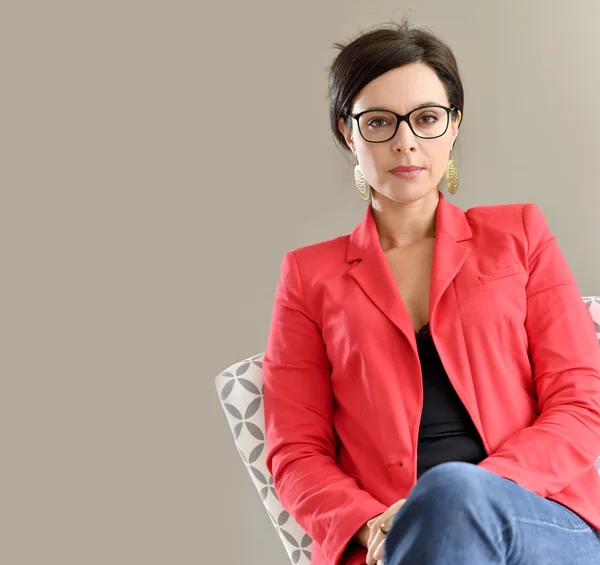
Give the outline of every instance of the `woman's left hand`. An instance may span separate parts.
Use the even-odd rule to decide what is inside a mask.
[[[391,526],[394,517],[396,513],[402,506],[405,502],[404,498],[395,503],[387,510],[382,514],[367,522],[370,532],[368,544],[368,551],[366,563],[368,565],[382,564],[383,554],[383,546],[386,538],[385,534],[381,532],[381,525],[386,532]]]

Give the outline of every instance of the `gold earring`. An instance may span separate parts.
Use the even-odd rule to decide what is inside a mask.
[[[458,191],[459,181],[459,174],[458,169],[454,160],[452,156],[450,156],[447,166],[445,176],[445,181],[447,189],[449,193],[454,195]]]
[[[371,187],[367,182],[360,168],[359,164],[356,164],[354,171],[354,178],[356,187],[362,199],[366,201],[370,200],[371,196]]]

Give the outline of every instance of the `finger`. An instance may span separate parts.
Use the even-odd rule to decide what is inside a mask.
[[[377,521],[370,526],[370,531],[367,545],[369,548],[372,544],[379,530],[379,526],[377,525]]]
[[[369,535],[367,543],[367,548],[370,544],[374,536],[374,529],[373,527],[376,522],[381,519],[381,515],[377,515],[368,521],[367,522],[366,524],[369,529]]]
[[[367,556],[367,565],[375,565],[376,561],[375,554],[374,556],[376,550],[380,544],[384,541],[385,537],[378,529],[377,532],[374,536],[372,540],[369,544]]]
[[[374,539],[369,542],[366,561],[366,565],[374,565],[375,561],[374,556],[373,558],[374,551],[376,547],[374,544]]]
[[[385,538],[384,541],[383,539],[379,545],[378,545],[373,554],[373,558],[378,561],[382,559],[383,557],[383,550],[385,542]]]
[[[367,548],[369,548],[371,546],[374,536],[373,530],[371,528],[367,542]]]
[[[373,531],[371,526],[368,527],[370,527],[369,534],[367,542],[367,550],[370,546],[373,538]],[[368,563],[367,565],[369,565]]]

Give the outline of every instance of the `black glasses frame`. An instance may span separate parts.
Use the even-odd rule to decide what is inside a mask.
[[[369,143],[383,143],[392,139],[396,134],[401,123],[405,121],[414,135],[422,139],[435,139],[443,136],[447,132],[450,121],[450,114],[456,111],[456,107],[447,107],[442,105],[430,104],[432,105],[423,106],[415,108],[407,114],[403,115],[399,114],[387,109],[379,108],[374,108],[355,114],[347,114],[347,117],[354,118],[357,122],[357,126],[362,138]],[[365,137],[362,132],[359,121],[361,116],[367,113],[377,111],[387,112],[394,115],[397,119],[397,123],[393,134],[385,140],[375,141],[370,140]],[[426,108],[441,108],[445,110],[447,114],[447,123],[444,132],[439,135],[431,137],[425,137],[420,135],[415,132],[410,121],[410,116],[415,112]]]

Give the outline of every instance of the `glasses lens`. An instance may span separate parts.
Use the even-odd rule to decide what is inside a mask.
[[[433,138],[443,135],[446,130],[448,125],[449,115],[445,109],[437,107],[424,107],[411,114],[410,119],[412,127],[416,135],[425,138]]]
[[[397,119],[394,114],[384,111],[369,111],[359,117],[359,126],[361,134],[367,141],[378,142],[389,140],[394,134],[396,127]]]
[[[434,138],[443,135],[447,129],[449,121],[449,115],[445,108],[434,107],[423,107],[413,112],[410,117],[411,126],[415,134],[422,138]],[[359,127],[362,135],[367,141],[374,142],[382,142],[391,139],[396,131],[397,119],[395,115],[389,112],[383,111],[370,111],[361,115],[359,119]]]

